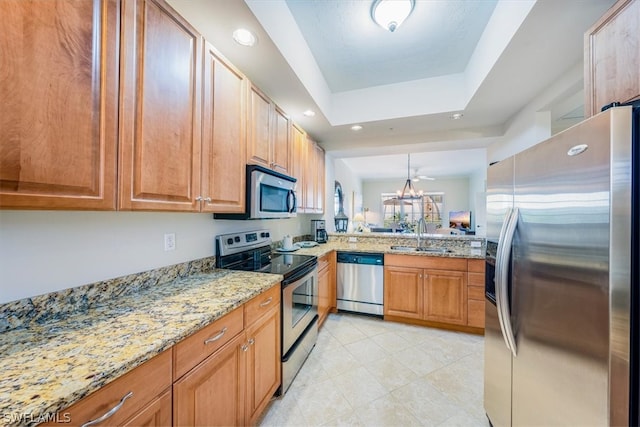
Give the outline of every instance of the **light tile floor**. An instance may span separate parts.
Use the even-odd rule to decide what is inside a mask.
[[[339,313],[330,315],[319,333],[318,342],[285,396],[273,400],[259,423],[263,426],[488,426],[483,407],[483,337],[474,335],[384,321],[371,317]]]

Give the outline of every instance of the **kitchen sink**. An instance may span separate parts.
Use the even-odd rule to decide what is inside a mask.
[[[431,248],[407,246],[394,245],[389,248],[393,250],[408,252],[421,252],[441,254],[451,253],[453,251],[443,248]]]

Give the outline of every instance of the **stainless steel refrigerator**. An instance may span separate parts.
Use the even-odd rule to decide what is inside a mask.
[[[611,108],[514,156],[488,167],[485,363],[484,399],[487,416],[494,426],[575,426],[638,425],[638,272],[639,160],[640,104]]]

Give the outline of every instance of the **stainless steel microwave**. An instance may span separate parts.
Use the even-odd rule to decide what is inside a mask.
[[[245,213],[239,214],[230,214],[219,213],[214,214],[214,219],[265,219],[288,218],[296,216],[297,203],[296,192],[296,179],[260,166],[254,165],[247,165],[246,176],[246,206]]]

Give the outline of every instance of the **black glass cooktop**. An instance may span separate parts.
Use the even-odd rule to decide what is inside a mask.
[[[282,275],[287,279],[294,279],[306,273],[317,264],[317,260],[315,256],[291,254],[272,254],[270,246],[258,248],[230,255],[222,256],[218,256],[216,262],[218,268],[246,271],[254,271],[278,274]]]

